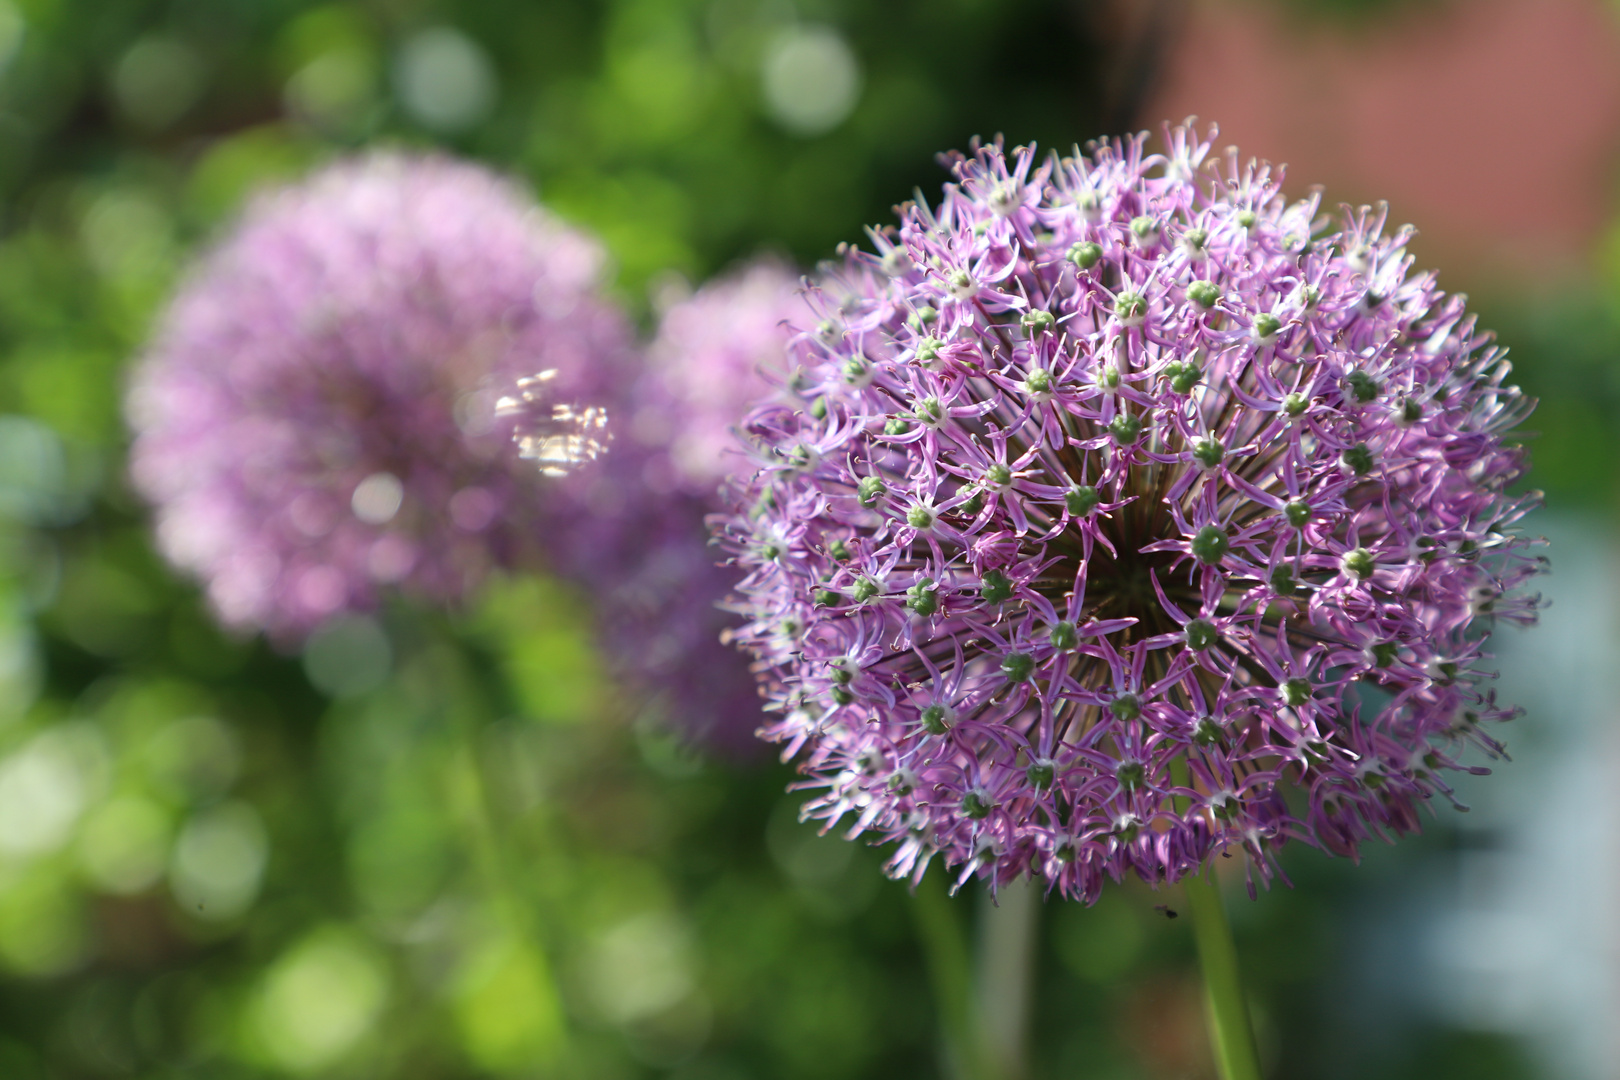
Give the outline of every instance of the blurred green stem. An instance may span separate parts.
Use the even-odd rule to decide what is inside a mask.
[[[1217,883],[1210,877],[1195,872],[1182,880],[1192,921],[1205,987],[1206,1005],[1212,1048],[1222,1080],[1261,1080],[1251,1020],[1241,981],[1236,948]],[[1178,757],[1172,766],[1172,778],[1179,786],[1189,786],[1186,760]],[[1178,809],[1185,810],[1186,799],[1177,799]]]
[[[565,1041],[567,1032],[538,921],[537,908],[523,896],[517,871],[526,861],[512,849],[509,830],[502,828],[500,805],[488,769],[488,757],[483,742],[490,705],[467,666],[465,657],[452,641],[439,656],[449,669],[441,673],[446,682],[458,682],[461,692],[448,698],[456,744],[451,766],[461,795],[461,814],[467,842],[495,914],[505,930],[521,942],[535,978],[543,985],[539,1040],[553,1049]]]
[[[951,1074],[964,1080],[990,1080],[985,1070],[982,1044],[971,1006],[973,987],[971,964],[957,908],[946,894],[942,874],[926,875],[911,892],[912,906],[930,977],[941,1036]]]
[[[1041,902],[1041,891],[1026,878],[1002,886],[994,901],[987,895],[983,897],[980,917],[977,992],[977,1031],[989,1080],[1025,1080],[1029,1072],[1028,1047],[1036,943]]]

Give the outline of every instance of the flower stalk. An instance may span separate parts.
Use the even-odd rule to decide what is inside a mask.
[[[976,1026],[986,1065],[985,1080],[1025,1080],[1029,1073],[1030,1018],[1041,901],[1040,889],[1028,879],[1019,879],[1002,886],[994,898],[984,897],[980,914],[976,1017]]]
[[[1206,1007],[1213,1051],[1222,1080],[1259,1080],[1260,1074],[1252,1027],[1241,981],[1236,950],[1217,883],[1200,875],[1190,875],[1181,882],[1186,894],[1205,986]]]

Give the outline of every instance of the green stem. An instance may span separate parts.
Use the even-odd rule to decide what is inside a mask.
[[[1198,875],[1191,875],[1183,880],[1204,979],[1213,1049],[1223,1080],[1259,1080],[1260,1074],[1252,1027],[1239,973],[1237,953],[1217,884]]]
[[[994,902],[987,893],[980,898],[976,1028],[990,1080],[1025,1080],[1029,1072],[1028,1047],[1036,945],[1042,896],[1030,880],[1020,879],[1003,886]]]
[[[940,1030],[949,1073],[964,1080],[987,1080],[982,1049],[971,1007],[973,986],[971,962],[957,910],[945,893],[941,874],[926,875],[911,893],[912,906],[931,981]]]
[[[1212,1046],[1222,1080],[1261,1080],[1252,1026],[1240,977],[1237,952],[1218,886],[1211,878],[1195,872],[1182,880],[1190,912],[1205,986],[1205,995]],[[1172,778],[1179,786],[1188,786],[1188,770],[1184,757],[1172,763]],[[1178,809],[1184,811],[1186,799],[1176,799]]]

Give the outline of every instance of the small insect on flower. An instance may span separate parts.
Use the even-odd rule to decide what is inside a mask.
[[[555,476],[593,460],[607,443],[607,409],[635,369],[632,336],[627,318],[598,292],[604,255],[594,240],[555,221],[516,186],[481,168],[443,158],[380,153],[341,162],[255,201],[229,235],[199,263],[169,308],[132,381],[127,410],[135,433],[131,459],[135,484],[157,507],[159,545],[174,563],[200,577],[222,621],[293,641],[339,612],[373,606],[385,588],[396,586],[443,603],[462,598],[491,567],[525,563],[551,532],[551,491],[519,454]]]
[[[761,734],[784,745],[819,789],[806,814],[898,846],[888,872],[916,880],[933,858],[999,885],[1027,873],[1064,895],[1094,901],[1106,878],[1174,882],[1221,854],[1247,853],[1252,882],[1272,878],[1277,846],[1296,838],[1350,856],[1364,839],[1416,830],[1419,809],[1445,797],[1466,746],[1499,752],[1487,729],[1514,714],[1481,685],[1485,640],[1494,621],[1534,622],[1539,601],[1518,591],[1539,568],[1516,524],[1539,496],[1508,494],[1527,466],[1509,431],[1532,410],[1489,334],[1404,253],[1410,229],[1387,230],[1383,207],[1321,216],[1317,196],[1289,204],[1270,165],[1209,158],[1209,142],[1178,126],[1164,155],[1146,154],[1143,138],[1095,144],[1085,157],[1037,159],[1034,149],[982,145],[949,160],[955,178],[937,207],[909,202],[889,247],[828,269],[808,297],[816,318],[836,318],[842,333],[794,338],[802,401],[762,401],[745,424],[757,468],[714,524],[746,576],[735,603],[750,622],[735,638],[753,654],[776,719]],[[927,401],[931,422],[889,431]],[[859,604],[844,602],[866,580],[885,583]],[[768,560],[753,539],[765,533],[781,540]]]

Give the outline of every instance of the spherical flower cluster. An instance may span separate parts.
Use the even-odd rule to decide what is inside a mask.
[[[597,471],[568,487],[584,490],[584,507],[568,541],[567,572],[588,588],[596,608],[603,653],[630,684],[655,695],[662,718],[677,730],[714,750],[741,756],[760,747],[754,733],[763,720],[760,698],[746,658],[720,641],[740,620],[720,607],[739,579],[734,568],[719,565],[703,519],[720,507],[719,486],[727,476],[752,470],[735,434],[752,402],[786,377],[790,325],[807,317],[799,276],[778,261],[762,259],[709,283],[665,308],[642,375],[635,380],[612,452]]]
[[[898,230],[824,280],[811,298],[821,317],[796,337],[797,399],[760,405],[746,425],[761,460],[718,527],[746,575],[737,601],[750,621],[738,638],[759,659],[777,717],[765,734],[797,754],[819,792],[804,813],[896,845],[889,871],[916,879],[934,856],[996,884],[1027,873],[1066,896],[1094,901],[1106,877],[1172,881],[1239,850],[1269,882],[1278,846],[1292,837],[1353,857],[1363,839],[1411,832],[1468,745],[1497,754],[1490,726],[1512,715],[1482,686],[1485,636],[1494,619],[1533,622],[1537,601],[1512,594],[1539,566],[1513,525],[1536,498],[1506,493],[1526,464],[1506,433],[1533,405],[1504,381],[1509,365],[1455,297],[1410,267],[1407,227],[1385,234],[1384,210],[1349,210],[1336,225],[1318,216],[1318,197],[1287,203],[1269,166],[1208,158],[1208,143],[1177,127],[1164,155],[1145,155],[1141,137],[1037,165],[1033,150],[987,147],[951,160],[955,178],[937,208],[907,204]]]
[[[693,294],[670,304],[662,315],[648,356],[649,369],[637,390],[637,405],[631,426],[636,438],[662,449],[670,462],[669,478],[649,477],[649,482],[669,484],[714,503],[722,480],[749,467],[736,442],[736,431],[753,402],[770,392],[769,376],[779,383],[785,378],[791,325],[804,322],[807,312],[799,273],[773,259],[761,259],[708,283]]]
[[[460,597],[492,565],[513,564],[544,534],[544,493],[532,467],[515,468],[520,451],[552,473],[596,452],[603,438],[601,404],[632,370],[631,332],[624,316],[596,293],[604,256],[594,242],[549,217],[515,186],[481,168],[434,157],[377,154],[328,167],[303,183],[259,198],[231,235],[198,266],[166,315],[131,385],[132,471],[137,487],[157,505],[160,546],[172,561],[199,576],[223,621],[293,639],[340,611],[373,605],[383,586],[400,585],[439,601]],[[513,446],[513,426],[527,419],[540,423],[521,448]]]

